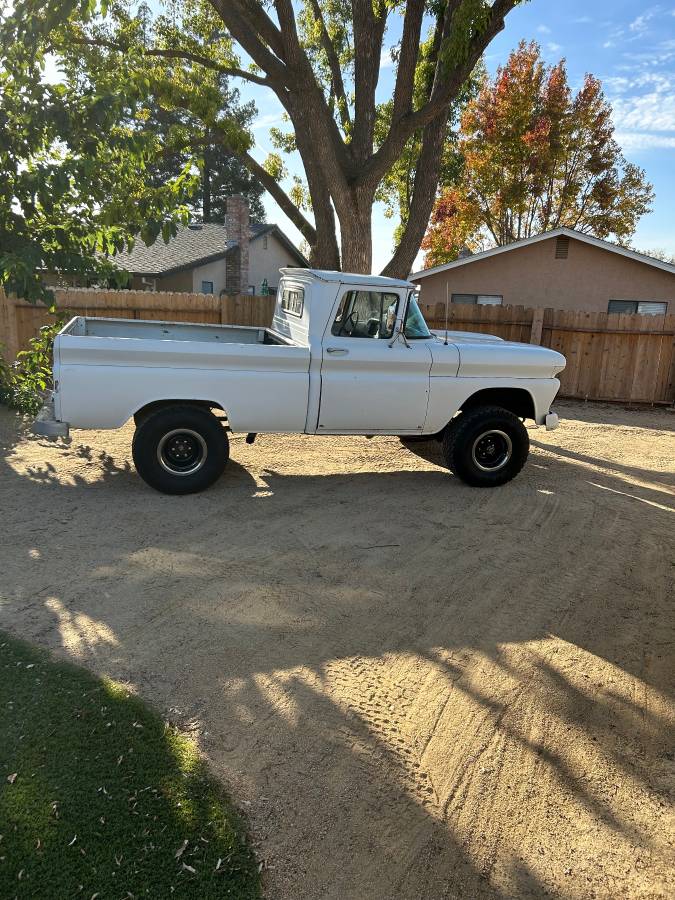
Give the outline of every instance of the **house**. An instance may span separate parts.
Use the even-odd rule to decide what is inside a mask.
[[[309,263],[296,247],[276,225],[249,223],[248,206],[242,196],[228,198],[226,224],[208,224],[194,223],[179,228],[177,235],[166,243],[159,237],[150,247],[138,240],[131,252],[120,253],[114,257],[114,262],[131,274],[130,288],[163,291],[241,294],[239,293],[261,294],[267,288],[272,295],[276,292],[280,266],[307,267]]]
[[[456,304],[517,305],[593,312],[632,313],[659,315],[675,312],[675,265],[636,252],[567,228],[561,228],[473,255],[465,255],[453,262],[413,273],[409,279],[420,285],[422,302],[427,303],[446,303],[446,297]]]

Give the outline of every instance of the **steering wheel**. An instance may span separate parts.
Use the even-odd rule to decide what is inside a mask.
[[[349,335],[351,336],[356,328],[359,320],[359,314],[357,310],[353,310],[347,317],[345,321],[341,330],[342,333],[346,333],[346,327],[349,323],[350,327]]]

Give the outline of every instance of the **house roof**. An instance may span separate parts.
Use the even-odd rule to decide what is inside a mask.
[[[535,236],[481,252],[438,266],[412,273],[410,279],[415,280],[456,268],[545,240],[561,236],[565,236],[636,261],[675,274],[675,265],[617,245],[569,228],[562,227]]]
[[[113,260],[121,267],[133,274],[144,276],[164,276],[221,259],[237,245],[236,241],[228,240],[226,226],[221,224],[208,224],[197,223],[186,226],[179,226],[176,236],[165,243],[160,236],[151,246],[147,246],[139,239],[131,252],[123,252],[116,255]],[[264,235],[274,235],[296,259],[299,266],[307,266],[308,262],[296,247],[275,224],[252,223],[249,229],[251,243]]]

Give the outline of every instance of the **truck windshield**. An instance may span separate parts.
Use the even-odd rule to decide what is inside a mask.
[[[432,337],[422,313],[419,307],[415,296],[411,295],[409,301],[405,319],[404,332],[406,338],[411,339],[415,339],[428,338]]]

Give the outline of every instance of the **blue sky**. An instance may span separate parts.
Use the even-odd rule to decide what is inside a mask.
[[[521,38],[538,40],[547,61],[553,63],[565,56],[572,88],[580,86],[587,71],[603,80],[606,95],[613,105],[616,136],[628,160],[644,168],[657,193],[653,211],[641,221],[633,242],[636,248],[646,250],[660,248],[675,254],[675,4],[671,2],[649,4],[630,0],[568,0],[564,3],[554,3],[549,0],[531,0],[508,15],[505,29],[487,49],[486,63],[491,72],[504,62]],[[254,132],[258,146],[255,153],[261,160],[271,149],[268,132],[270,125],[281,125],[281,108],[274,95],[263,89],[242,84],[242,97],[255,99],[259,112]],[[376,208],[374,215],[374,270],[379,272],[390,256],[395,222],[385,219],[381,208]],[[280,225],[299,243],[300,235],[268,196],[265,201],[269,220]],[[385,55],[380,77],[379,93],[381,97],[391,96],[395,72]],[[392,30],[386,39],[391,45],[396,42],[398,34]],[[300,161],[294,160],[289,168],[301,174]]]

